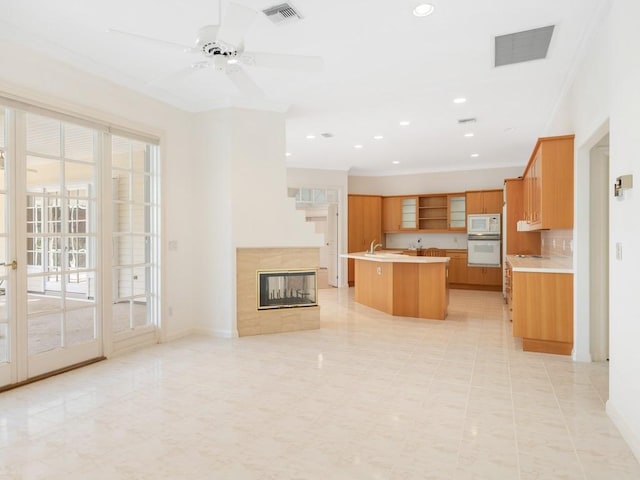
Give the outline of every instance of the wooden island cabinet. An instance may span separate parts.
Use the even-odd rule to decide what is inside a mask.
[[[394,316],[399,316],[442,320],[446,319],[449,300],[447,273],[449,257],[406,256],[401,253],[387,253],[381,252],[373,255],[355,254],[347,254],[347,258],[355,260],[355,301]]]

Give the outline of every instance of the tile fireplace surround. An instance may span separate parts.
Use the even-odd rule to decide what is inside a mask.
[[[302,248],[237,248],[236,255],[237,321],[238,336],[243,336],[316,329],[320,328],[320,306],[263,310],[257,310],[257,270],[283,270],[287,269],[296,270],[307,269],[312,270],[317,268],[319,260],[319,251],[318,247]]]

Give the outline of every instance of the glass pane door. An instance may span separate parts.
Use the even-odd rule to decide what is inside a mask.
[[[26,311],[29,376],[40,374],[97,356],[100,350],[98,342],[98,313],[96,301],[96,262],[97,232],[96,203],[97,167],[95,162],[97,134],[91,129],[32,114],[25,114],[26,144],[25,151],[26,163],[25,256],[27,287]]]

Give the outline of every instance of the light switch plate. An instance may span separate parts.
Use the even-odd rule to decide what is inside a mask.
[[[618,242],[617,244],[616,242],[616,259],[621,261],[622,259],[622,243]]]

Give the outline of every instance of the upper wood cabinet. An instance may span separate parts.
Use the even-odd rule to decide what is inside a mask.
[[[386,233],[392,233],[412,231],[431,232],[466,231],[466,198],[465,193],[454,193],[452,194],[437,194],[414,196],[395,196],[382,198],[382,230]]]
[[[466,231],[466,197],[465,193],[447,194],[448,202],[448,229],[454,231]]]
[[[418,218],[419,230],[424,231],[448,231],[448,203],[447,194],[442,195],[437,195],[419,196]]]
[[[540,232],[532,231],[533,232],[517,231],[517,222],[523,219],[524,205],[524,182],[522,178],[505,179],[505,193],[506,229],[504,233],[506,251],[506,255],[525,254],[533,255],[541,253],[541,239]]]
[[[418,197],[413,196],[409,197],[382,197],[382,228],[383,232],[397,232],[417,229],[417,214]]]
[[[485,190],[481,191],[466,191],[466,214],[481,214],[485,213],[490,214],[498,214],[502,212],[503,198],[503,194],[502,190]]]
[[[557,229],[573,229],[573,203],[574,135],[565,136],[540,138],[537,143],[524,173],[524,211],[521,220],[525,220],[530,230]]]
[[[402,198],[401,205],[401,219],[400,230],[415,230],[418,226],[418,203],[419,201],[417,197],[408,197]]]
[[[382,211],[382,230],[385,232],[395,232],[400,230],[402,214],[402,207],[401,205],[402,197],[383,197],[381,201]]]

